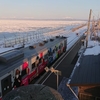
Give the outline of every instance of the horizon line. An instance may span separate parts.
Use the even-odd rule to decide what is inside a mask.
[[[87,21],[89,19],[83,19],[79,18],[81,19],[71,18],[72,19],[67,18],[63,19],[65,18],[59,18],[55,19],[51,18],[52,19],[48,18],[42,19],[30,18],[0,18],[0,20],[58,20],[56,21],[60,20],[65,21],[65,20],[68,21],[75,21],[73,20],[78,21],[79,20],[83,21]]]

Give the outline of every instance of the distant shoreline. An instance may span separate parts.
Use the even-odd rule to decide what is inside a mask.
[[[22,19],[10,18],[0,18],[0,20],[28,20],[41,21],[87,21],[87,19]]]

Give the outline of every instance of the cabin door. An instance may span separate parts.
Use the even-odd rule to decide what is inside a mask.
[[[2,97],[3,96],[10,91],[11,91],[12,87],[11,89],[12,86],[10,85],[12,84],[11,81],[11,75],[10,75],[5,78],[1,80],[2,93]]]

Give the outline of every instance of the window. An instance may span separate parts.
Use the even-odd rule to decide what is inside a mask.
[[[58,47],[55,46],[55,50],[58,51]]]
[[[22,66],[22,72],[21,73],[22,77],[28,74],[29,71],[28,66],[28,62],[27,61],[23,63]]]
[[[37,56],[36,60],[40,59],[39,58],[39,56]]]
[[[10,75],[6,77],[1,80],[2,93],[2,97],[3,96],[10,91],[11,91],[12,85],[11,79],[11,75]],[[1,96],[1,91],[0,94]]]
[[[53,53],[55,53],[55,49],[53,49]]]
[[[6,87],[8,86],[7,85],[9,82],[7,78],[4,82],[4,85],[6,88],[4,88],[5,90],[10,89]]]
[[[44,55],[44,60],[47,60],[48,58],[48,54]]]
[[[61,49],[61,45],[59,45],[59,49]]]
[[[48,56],[50,56],[50,51],[48,49]]]
[[[33,69],[36,67],[35,64],[36,66],[35,62],[32,64],[32,69]]]
[[[63,43],[61,43],[61,47],[63,47]]]
[[[39,60],[36,60],[35,65],[37,68],[39,65]]]
[[[42,59],[40,57],[39,61],[39,64],[42,63]]]
[[[21,73],[22,77],[26,75],[27,73],[26,74],[26,69],[24,69],[24,71],[23,69]]]

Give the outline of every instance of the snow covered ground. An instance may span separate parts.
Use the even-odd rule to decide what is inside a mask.
[[[92,40],[94,41],[89,40],[88,45],[88,47],[84,53],[84,55],[96,55],[100,54],[100,42],[98,41]]]
[[[18,47],[22,47],[25,43],[25,46],[31,45],[36,43],[39,42],[40,42],[46,39],[49,39],[56,36],[61,35],[59,36],[64,36],[68,37],[68,42],[69,42],[75,38],[76,36],[76,32],[72,32],[72,29],[85,23],[87,22],[83,21],[44,21],[28,20],[1,20],[0,23],[0,53],[10,50],[14,49]],[[77,31],[77,32],[86,31],[87,26],[86,28],[86,26],[84,27]]]
[[[33,31],[37,29],[44,28],[44,29],[48,27],[48,28],[55,27],[55,28],[60,26],[61,28],[61,26],[74,25],[78,25],[86,22],[84,21],[56,21],[52,20],[54,21],[50,20],[51,21],[47,20],[0,20],[0,32],[24,32]]]

